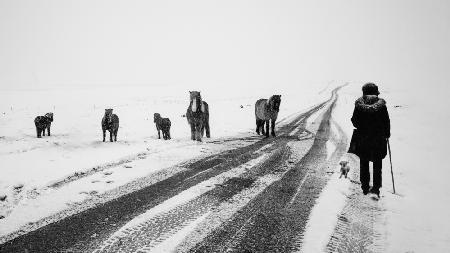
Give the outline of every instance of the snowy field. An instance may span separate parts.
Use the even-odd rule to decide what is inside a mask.
[[[131,89],[73,89],[22,91],[6,91],[1,93],[0,144],[1,171],[0,192],[6,199],[0,202],[0,236],[6,235],[34,222],[93,199],[98,195],[110,191],[135,180],[155,175],[160,171],[171,174],[181,170],[180,163],[235,147],[231,144],[220,144],[221,139],[233,137],[245,137],[254,135],[254,103],[258,98],[271,96],[267,90],[236,92],[201,88],[203,98],[210,104],[212,138],[201,143],[191,142],[189,126],[183,116],[188,102],[188,91],[171,87],[161,87],[150,89],[139,87]],[[391,119],[392,131],[391,143],[397,194],[392,194],[390,167],[388,156],[383,162],[383,178],[382,199],[377,203],[383,211],[375,229],[382,237],[376,242],[386,252],[445,252],[450,246],[450,219],[446,218],[449,211],[450,191],[446,184],[449,173],[444,161],[446,148],[450,140],[446,130],[450,128],[448,112],[435,108],[444,108],[445,94],[437,91],[431,95],[435,99],[424,101],[422,96],[429,91],[424,88],[406,91],[400,87],[384,87],[380,85],[381,97],[386,99]],[[339,173],[334,173],[311,214],[303,242],[303,252],[324,250],[348,195],[350,181],[337,179]],[[326,100],[337,83],[316,85],[305,90],[295,86],[289,90],[279,90],[282,100],[279,123],[286,123],[291,115]],[[339,91],[339,98],[333,113],[332,131],[337,134],[339,126],[350,139],[352,129],[350,119],[355,99],[361,95],[361,83],[352,83]],[[120,126],[117,143],[102,142],[100,121],[105,108],[113,108],[120,118]],[[51,137],[36,138],[33,120],[35,116],[44,114],[51,111],[55,114]],[[153,121],[153,112],[158,112],[172,120],[172,141],[158,140]],[[330,154],[336,148],[331,143],[327,145]],[[88,173],[83,177],[72,179],[76,174]]]
[[[0,236],[14,231],[21,227],[96,197],[98,195],[140,178],[147,176],[186,161],[234,147],[218,144],[218,140],[232,136],[254,136],[254,103],[258,98],[268,98],[272,94],[262,89],[256,92],[250,90],[232,91],[201,88],[202,98],[210,104],[210,121],[212,138],[200,144],[190,140],[190,129],[183,115],[187,109],[189,92],[175,87],[160,87],[149,89],[138,87],[136,88],[112,88],[108,89],[92,88],[41,90],[11,90],[2,92],[0,100],[0,161],[1,165],[0,192],[7,199],[0,202]],[[278,90],[282,97],[282,101],[279,119],[280,124],[286,123],[291,115],[306,109],[329,98],[331,89],[337,84],[325,83],[302,89],[300,85],[289,90]],[[102,142],[101,120],[105,108],[113,108],[120,119],[120,125],[117,143]],[[153,118],[155,111],[172,120],[171,134],[173,139],[168,141],[158,140]],[[53,111],[54,115],[50,137],[36,138],[34,117]],[[174,173],[181,168],[175,168],[170,173]]]

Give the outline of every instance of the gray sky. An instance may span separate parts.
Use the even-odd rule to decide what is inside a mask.
[[[209,0],[199,1],[112,1],[74,1],[0,0],[0,88],[36,88],[57,86],[106,85],[225,85],[229,87],[271,85],[285,86],[337,80],[375,81],[387,84],[431,84],[444,86],[449,79],[450,55],[450,1],[411,0],[399,1],[392,0],[364,1],[359,0],[337,1],[245,1],[241,0],[213,1]]]

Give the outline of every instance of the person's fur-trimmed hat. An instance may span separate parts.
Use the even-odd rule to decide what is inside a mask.
[[[363,95],[378,95],[380,94],[378,90],[378,86],[373,83],[367,83],[362,86]]]

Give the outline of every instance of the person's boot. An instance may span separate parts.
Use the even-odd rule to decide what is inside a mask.
[[[366,196],[369,192],[369,188],[362,188],[364,196],[365,194]]]
[[[378,200],[380,197],[380,193],[379,189],[377,189],[371,188],[370,190],[370,194],[373,194],[373,198]]]

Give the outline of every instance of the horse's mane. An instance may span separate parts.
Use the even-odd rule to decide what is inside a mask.
[[[43,116],[50,120],[51,123],[53,120],[53,113],[49,112],[51,113],[47,113]]]
[[[278,100],[279,102],[281,101],[280,97],[282,96],[280,95],[272,95],[267,101],[268,108],[271,110],[273,109],[275,100]]]
[[[112,123],[113,119],[112,119],[113,117],[111,116],[115,115],[113,113],[113,109],[105,109],[105,113],[102,119],[102,122],[111,123]]]
[[[201,100],[201,98],[202,100],[201,95],[199,91],[190,91],[190,98],[191,102],[194,98],[197,98]]]
[[[196,91],[190,91],[190,107],[192,111],[193,112],[197,112],[198,110],[197,106],[200,106],[201,111],[204,112],[205,110],[204,104],[202,99],[201,96],[200,92]],[[193,102],[195,101],[196,103]]]

